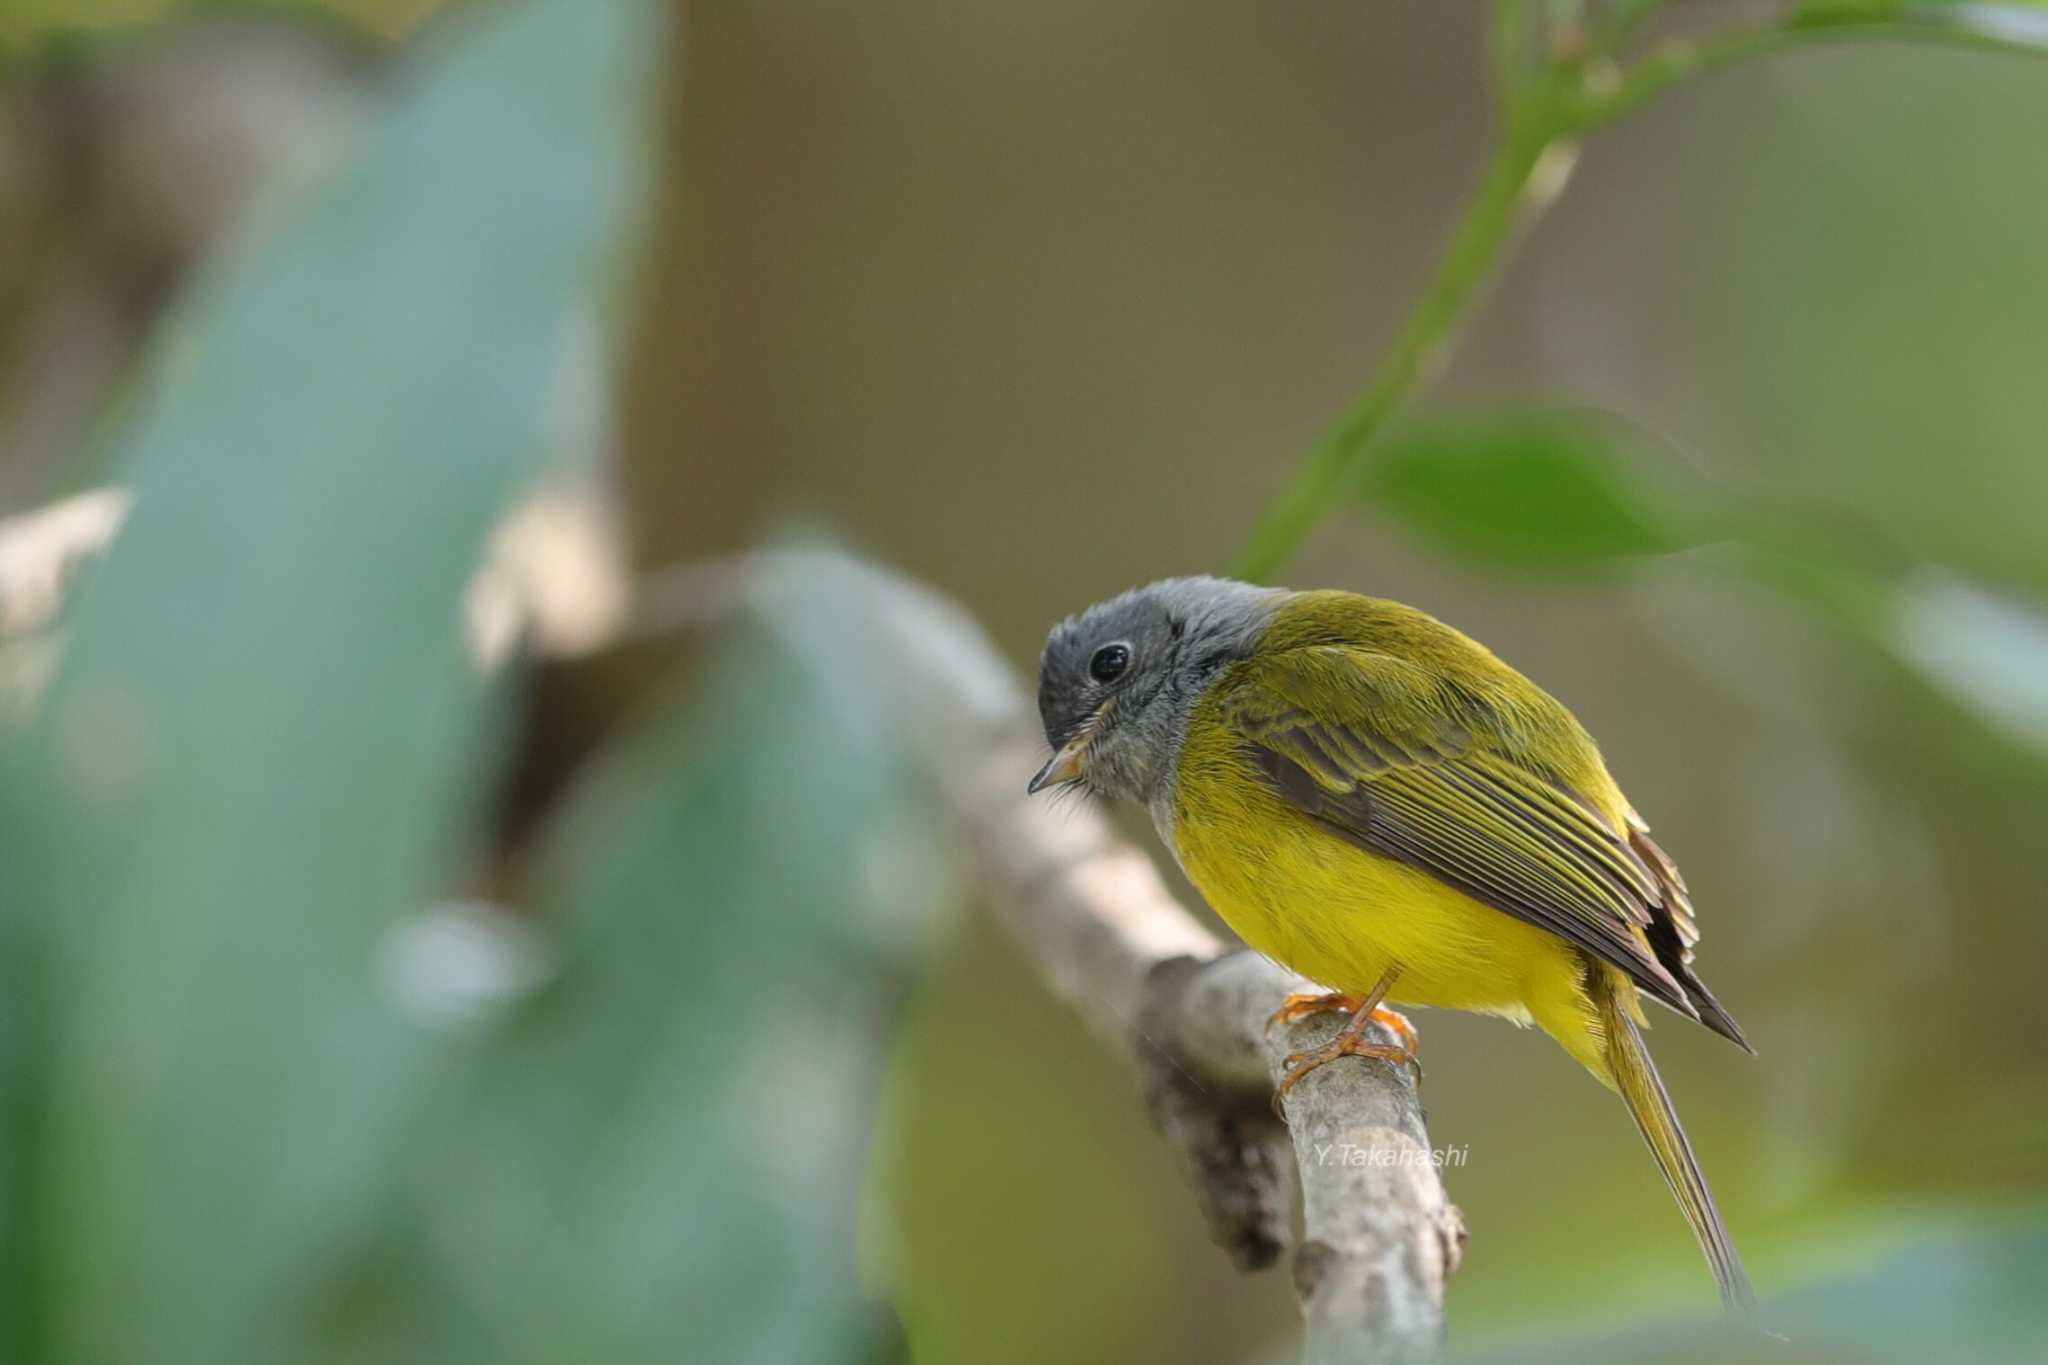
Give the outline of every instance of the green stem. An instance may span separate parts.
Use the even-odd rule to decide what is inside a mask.
[[[1485,171],[1431,277],[1369,381],[1339,420],[1319,441],[1294,476],[1265,511],[1231,570],[1236,577],[1264,582],[1285,567],[1342,490],[1356,479],[1374,438],[1420,380],[1434,368],[1463,323],[1480,288],[1491,275],[1506,242],[1540,203],[1528,194],[1530,178],[1552,141],[1547,124],[1516,118],[1497,143]]]
[[[1508,125],[1430,280],[1364,388],[1267,507],[1230,571],[1253,582],[1271,579],[1293,558],[1329,508],[1357,482],[1381,428],[1445,354],[1516,229],[1540,211],[1551,197],[1530,195],[1530,181],[1544,154],[1561,141],[1605,125],[1692,75],[1791,47],[1859,39],[1930,41],[2048,56],[2048,46],[2010,37],[1973,21],[1964,8],[1929,7],[1875,17],[1852,14],[1670,43],[1635,64],[1604,89],[1587,90],[1584,66],[1575,69],[1556,59],[1527,87],[1520,72],[1520,0],[1505,0],[1495,14],[1494,71]],[[1663,2],[1659,0],[1630,0],[1596,40],[1595,60],[1615,52]]]
[[[1849,19],[1784,28],[1739,31],[1693,40],[1674,40],[1639,61],[1613,88],[1582,102],[1573,115],[1573,126],[1582,131],[1613,121],[1675,85],[1701,73],[1751,60],[1757,56],[1811,46],[1838,45],[1847,42],[1901,42],[1943,44],[1968,49],[2040,57],[2048,54],[2042,45],[2006,39],[1989,32],[1924,16],[1916,20]]]
[[[1495,94],[1503,109],[1508,109],[1527,74],[1528,20],[1524,0],[1498,0],[1490,29],[1489,45]]]

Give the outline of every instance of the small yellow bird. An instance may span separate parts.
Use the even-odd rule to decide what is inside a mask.
[[[1248,945],[1335,993],[1290,999],[1276,1018],[1332,1008],[1353,1018],[1329,1045],[1295,1057],[1281,1094],[1314,1068],[1344,1055],[1413,1063],[1413,1029],[1381,1003],[1466,1009],[1539,1025],[1626,1103],[1700,1244],[1727,1306],[1753,1304],[1748,1276],[1642,1039],[1639,991],[1753,1052],[1738,1026],[1693,970],[1696,929],[1685,884],[1607,771],[1595,743],[1568,709],[1475,641],[1412,607],[1340,591],[1292,592],[1208,577],[1164,580],[1097,605],[1053,628],[1042,656],[1038,706],[1054,753],[1030,789],[1074,783],[1104,797],[1141,800],[1191,881]],[[1410,1043],[1386,1048],[1363,1038],[1375,1017]]]

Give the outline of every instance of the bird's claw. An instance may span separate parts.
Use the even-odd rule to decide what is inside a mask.
[[[1290,1054],[1283,1062],[1284,1077],[1273,1097],[1275,1112],[1284,1118],[1284,1102],[1291,1089],[1311,1072],[1332,1061],[1348,1056],[1369,1057],[1410,1069],[1418,1086],[1423,1078],[1423,1068],[1413,1048],[1415,1032],[1403,1017],[1392,1011],[1375,1011],[1373,1017],[1409,1041],[1408,1047],[1375,1043],[1348,1029],[1318,1047]],[[1391,1015],[1399,1024],[1378,1017],[1382,1013]]]
[[[1411,1055],[1419,1049],[1419,1034],[1409,1019],[1403,1013],[1384,1007],[1376,1007],[1371,1012],[1372,1020],[1386,1028],[1402,1040]]]
[[[1358,998],[1341,993],[1307,992],[1290,994],[1267,1020],[1263,1035],[1269,1038],[1275,1027],[1326,1012],[1354,1013],[1362,1003]]]

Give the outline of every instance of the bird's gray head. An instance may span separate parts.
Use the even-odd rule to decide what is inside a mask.
[[[1150,800],[1172,777],[1189,713],[1213,675],[1251,650],[1284,592],[1218,578],[1194,577],[1163,580],[1098,604],[1052,628],[1041,658],[1038,705],[1053,757],[1033,780],[1030,790],[1076,782],[1103,796]]]

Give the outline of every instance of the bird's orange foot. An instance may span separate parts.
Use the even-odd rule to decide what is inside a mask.
[[[1309,992],[1290,994],[1269,1018],[1263,1031],[1268,1038],[1276,1026],[1322,1013],[1331,1012],[1354,1013],[1363,1002],[1357,998],[1346,994]]]
[[[1369,1057],[1411,1068],[1418,1083],[1422,1080],[1422,1067],[1411,1046],[1392,1046],[1366,1041],[1360,1033],[1347,1029],[1319,1047],[1288,1055],[1284,1063],[1285,1075],[1274,1097],[1275,1109],[1279,1109],[1292,1088],[1311,1072],[1332,1061],[1349,1056]],[[1395,1029],[1405,1037],[1413,1039],[1413,1029]]]
[[[1355,1014],[1363,1002],[1359,998],[1341,993],[1297,993],[1289,995],[1267,1021],[1264,1032],[1268,1038],[1275,1027],[1321,1013],[1332,1012]],[[1398,1035],[1411,1053],[1419,1049],[1419,1034],[1405,1015],[1384,1006],[1371,1009],[1370,1018]]]
[[[1370,1012],[1372,1020],[1380,1024],[1400,1038],[1411,1055],[1419,1050],[1419,1034],[1407,1017],[1399,1012],[1385,1007],[1377,1007]]]

